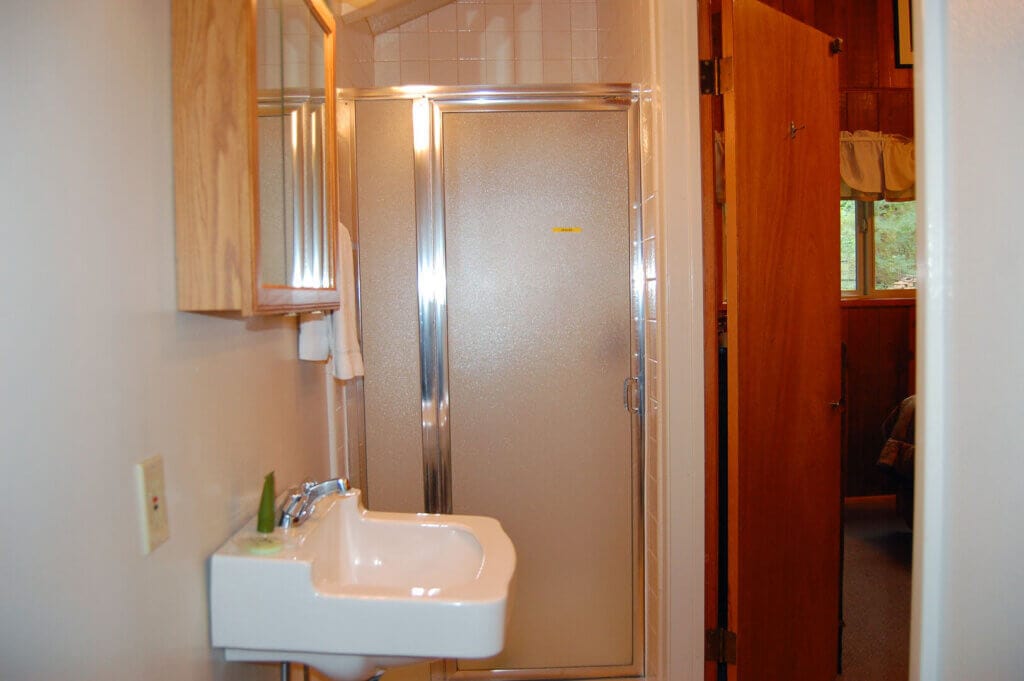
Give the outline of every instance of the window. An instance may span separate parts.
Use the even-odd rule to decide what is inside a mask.
[[[881,296],[912,295],[916,285],[916,214],[914,201],[900,202],[842,200],[840,210],[841,263],[841,291],[846,295]]]

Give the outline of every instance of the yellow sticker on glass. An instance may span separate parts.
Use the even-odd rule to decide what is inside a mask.
[[[558,233],[582,233],[582,227],[564,226],[559,227],[553,227],[551,232]]]

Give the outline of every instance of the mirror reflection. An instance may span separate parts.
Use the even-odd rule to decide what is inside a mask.
[[[257,121],[260,195],[259,248],[260,282],[264,286],[319,289],[333,287],[333,246],[327,222],[328,210],[325,143],[325,101],[324,32],[304,0],[266,0],[260,2],[257,45],[259,57]]]

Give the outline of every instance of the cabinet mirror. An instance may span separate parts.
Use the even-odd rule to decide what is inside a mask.
[[[176,229],[179,309],[195,311],[238,311],[244,315],[333,309],[339,305],[335,279],[335,233],[337,222],[337,148],[334,91],[335,21],[324,0],[172,0]]]

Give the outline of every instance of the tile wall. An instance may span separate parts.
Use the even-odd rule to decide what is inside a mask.
[[[324,80],[323,35],[319,26],[302,0],[283,0],[279,3],[259,3],[258,8],[257,56],[258,68],[258,89],[304,88],[322,89]]]
[[[378,87],[412,84],[449,85],[499,85],[556,83],[633,82],[641,76],[642,41],[636,39],[641,18],[640,3],[629,0],[458,0],[376,37],[373,44],[374,84]]]

